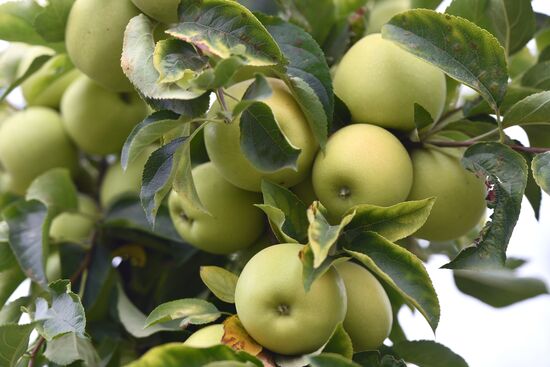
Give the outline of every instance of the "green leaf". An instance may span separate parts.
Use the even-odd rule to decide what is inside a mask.
[[[479,270],[501,268],[505,263],[507,246],[520,213],[522,199],[524,194],[527,181],[528,169],[524,158],[507,146],[497,143],[479,143],[470,147],[464,154],[462,163],[465,168],[482,177],[487,177],[492,188],[488,195],[488,207],[493,210],[491,221],[487,222],[481,232],[480,236],[473,245],[462,250],[457,257],[443,267],[453,269],[460,269]]]
[[[199,299],[182,299],[165,303],[155,308],[146,319],[146,328],[163,322],[174,320],[181,320],[180,325],[181,327],[185,327],[190,324],[199,325],[208,323],[214,321],[220,317],[221,315],[218,309],[212,304],[206,301]]]
[[[338,354],[326,353],[322,353],[322,354],[315,356],[309,357],[309,362],[312,367],[360,367],[360,365],[347,358],[344,357]]]
[[[68,16],[75,0],[49,0],[40,13],[36,17],[34,21],[34,26],[38,34],[39,34],[48,42],[62,42],[65,38],[65,32]]]
[[[468,365],[464,359],[445,346],[431,340],[419,340],[417,341],[405,341],[398,343],[393,346],[393,350],[402,358],[409,363],[413,363],[419,367],[438,367],[442,366],[449,367],[468,367]]]
[[[13,324],[18,323],[21,317],[22,313],[22,307],[28,307],[32,300],[30,296],[24,296],[26,297],[21,297],[11,302],[6,304],[2,303],[3,305],[0,311],[0,325]]]
[[[204,283],[216,297],[225,302],[230,303],[235,303],[234,297],[236,284],[237,284],[238,276],[228,270],[215,266],[203,266],[200,270],[200,277]]]
[[[25,352],[28,346],[29,336],[34,328],[33,324],[20,325],[12,324],[7,325],[0,325],[0,340],[2,341],[0,344],[0,365],[8,367],[16,367],[18,361]]]
[[[33,60],[29,66],[24,72],[21,76],[20,76],[4,90],[2,92],[0,95],[0,102],[4,101],[7,96],[15,89],[19,86],[28,78],[41,68],[46,62],[53,57],[50,55],[40,55]],[[13,4],[16,1],[12,1]],[[0,18],[1,20],[1,13]]]
[[[71,332],[63,335],[50,341],[48,341],[44,355],[48,360],[59,365],[65,366],[77,361],[83,361],[85,366],[100,366],[101,364],[100,358],[90,340],[86,337],[80,336],[73,332]]]
[[[153,33],[154,22],[142,14],[131,19],[127,26],[124,37],[121,65],[125,74],[132,83],[144,97],[156,99],[171,99],[192,100],[202,95],[204,91],[186,88],[182,88],[176,83],[158,83],[161,74],[155,69],[153,58],[155,50],[155,43]]]
[[[208,348],[193,348],[177,343],[169,343],[151,349],[138,360],[127,365],[126,367],[157,367],[161,366],[166,367],[202,367],[216,361],[232,361],[249,362],[248,365],[260,367],[264,366],[258,359],[244,352],[237,352],[224,345],[220,345]]]
[[[298,27],[283,21],[275,17],[261,16],[259,18],[279,45],[288,62],[285,74],[280,73],[279,77],[287,84],[301,108],[317,141],[322,149],[327,144],[329,126],[332,122],[334,107],[334,96],[330,71],[323,52],[311,36]]]
[[[241,68],[246,64],[242,57],[238,56],[233,56],[229,58],[220,60],[213,68],[209,68],[189,82],[198,89],[211,90],[227,86],[231,83],[232,78],[237,72]]]
[[[544,282],[540,279],[525,277],[518,277],[511,271],[507,270],[483,272],[466,270],[459,270],[454,272],[454,278],[457,288],[462,292],[478,299],[494,307],[505,307],[524,300],[544,294],[548,294],[547,288]]]
[[[549,46],[545,48],[540,52],[538,60],[538,63],[541,63],[546,61],[550,61],[550,46]]]
[[[488,32],[480,28],[473,23],[465,19],[449,15],[441,14],[431,10],[419,9],[401,13],[395,16],[383,27],[382,32],[383,37],[395,42],[401,47],[413,54],[438,67],[451,77],[477,91],[489,104],[496,111],[502,102],[505,94],[508,80],[507,67],[505,54],[497,39]]]
[[[242,98],[235,106],[232,111],[233,117],[233,122],[238,117],[249,107],[257,101],[265,99],[272,95],[272,90],[270,85],[267,79],[261,74],[256,74],[254,82],[249,85]]]
[[[4,305],[8,299],[17,288],[21,282],[25,279],[25,275],[23,274],[15,257],[8,243],[6,238],[0,238],[0,305]],[[7,231],[7,226],[5,222],[0,222],[0,229],[5,228]],[[4,233],[0,230],[0,235],[3,237]],[[9,236],[6,230],[5,236]]]
[[[533,173],[533,176],[536,182],[546,193],[550,194],[550,151],[545,153],[539,154],[534,157],[531,165]]]
[[[332,353],[340,355],[347,359],[351,359],[353,355],[353,349],[352,342],[350,337],[345,330],[342,323],[337,325],[337,326],[333,334],[323,349],[323,353]]]
[[[533,94],[540,92],[540,90],[533,88],[520,86],[512,84],[508,86],[504,99],[500,107],[501,114],[506,114],[510,109],[514,105],[521,100]],[[464,113],[466,117],[488,114],[492,114],[493,112],[487,102],[481,99],[476,100],[471,102],[467,102],[464,107]]]
[[[291,191],[286,188],[266,180],[262,180],[261,186],[264,204],[255,205],[263,210],[268,217],[272,229],[279,241],[287,243],[303,243],[307,242],[307,230],[308,226],[307,211],[306,205]]]
[[[150,115],[141,122],[137,124],[127,138],[121,153],[121,164],[124,169],[146,150],[148,148],[167,133],[182,124],[182,122],[179,115],[173,112],[164,110],[156,112]]]
[[[408,305],[416,308],[426,319],[434,331],[437,327],[440,315],[440,308],[438,299],[429,276],[422,262],[413,254],[376,233],[372,232],[363,232],[351,243],[344,247],[347,253],[362,263],[370,270],[403,297]]]
[[[331,27],[336,20],[337,11],[336,7],[338,2],[327,0],[280,0],[276,2],[282,7],[283,13],[290,16],[290,21],[300,26],[316,40],[318,44],[323,44],[329,34]],[[347,3],[350,1],[346,1],[342,3]]]
[[[119,320],[126,330],[133,336],[137,338],[144,338],[161,331],[174,330],[175,328],[168,325],[158,324],[145,328],[146,321],[146,317],[128,298],[119,284],[117,295],[117,309]]]
[[[192,44],[204,52],[223,58],[228,58],[234,55],[238,55],[243,57],[247,65],[258,66],[276,65],[282,62],[283,57],[279,48],[265,28],[247,8],[235,2],[227,0],[184,0],[179,8],[179,23],[165,31],[172,36]]]
[[[158,99],[148,98],[140,94],[141,98],[153,109],[159,111],[166,110],[171,111],[180,115],[183,115],[189,118],[195,118],[204,115],[208,109],[210,104],[210,92],[206,92],[195,98],[190,100],[168,99]]]
[[[315,268],[314,265],[314,254],[312,250],[310,244],[305,245],[300,253],[300,257],[302,262],[303,268],[302,276],[303,278],[304,288],[306,292],[310,290],[312,285],[315,280],[319,278],[334,265],[337,263],[347,261],[350,257],[334,256],[328,256],[322,263],[319,267]]]
[[[5,2],[0,5],[0,39],[10,42],[19,42],[38,45],[44,45],[44,40],[33,25],[34,20],[42,10],[36,1],[30,0],[22,0],[20,1],[13,1]]]
[[[521,100],[512,106],[505,115],[503,121],[503,126],[508,127],[516,125],[535,124],[546,123],[550,124],[550,91],[545,91],[535,94],[533,94]]]
[[[532,161],[534,156],[530,154],[524,153],[523,156],[526,160],[528,167],[530,167],[530,172],[528,175],[527,183],[525,191],[525,195],[533,209],[535,217],[538,221],[540,218],[540,212],[542,196],[542,192],[541,189],[536,182],[533,176],[532,169]]]
[[[411,0],[411,8],[418,8],[435,9],[441,4],[442,0]]]
[[[254,167],[262,172],[274,172],[286,168],[297,170],[297,162],[301,149],[295,148],[281,131],[270,107],[266,104],[262,102],[253,102],[242,114],[240,120],[240,146],[242,151],[246,157]]]
[[[362,232],[372,231],[379,234],[392,242],[402,239],[411,235],[421,228],[427,219],[435,202],[435,198],[422,199],[423,200],[403,202],[389,207],[381,207],[367,204],[355,206],[352,210],[356,212],[351,222],[346,226],[343,238],[349,242],[353,241],[355,236]]]
[[[156,42],[155,50],[153,56],[153,61],[155,69],[160,73],[158,83],[174,83],[180,81],[185,82],[195,77],[203,68],[207,66],[208,58],[199,55],[191,44],[175,39],[167,39]]]
[[[417,131],[421,130],[426,127],[432,125],[434,121],[433,118],[427,110],[422,106],[416,103],[414,103],[414,121]]]
[[[543,61],[543,62],[536,64],[532,67],[526,71],[521,80],[521,84],[524,86],[529,87],[546,90],[550,90],[550,61]]]
[[[48,171],[35,179],[31,184],[27,191],[26,198],[28,201],[35,200],[42,202],[48,209],[48,213],[52,218],[62,212],[76,210],[78,206],[78,202],[77,191],[70,174],[68,170],[64,168],[55,168]]]

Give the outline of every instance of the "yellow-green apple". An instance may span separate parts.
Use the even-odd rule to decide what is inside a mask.
[[[189,336],[183,344],[190,347],[197,348],[208,348],[217,345],[222,344],[222,340],[224,333],[224,328],[223,324],[213,324],[200,329]]]
[[[95,224],[99,215],[99,211],[93,199],[80,193],[78,197],[78,207],[76,211],[70,212],[64,212],[56,216],[52,221],[50,229],[50,237],[57,243],[68,242],[80,244],[84,244],[89,241]]]
[[[78,166],[77,150],[64,130],[60,115],[52,109],[41,107],[32,107],[16,113],[6,119],[0,126],[0,162],[12,178],[12,188],[16,193],[23,194],[31,182],[38,176],[53,168],[67,168],[74,174]]]
[[[407,10],[411,8],[410,0],[386,0],[382,1],[377,1],[372,8],[369,17],[367,28],[367,34],[376,33],[380,33],[382,28],[391,18],[397,14]]]
[[[334,91],[343,100],[350,110],[354,122],[374,124],[382,127],[406,131],[414,130],[414,103],[419,104],[428,111],[434,120],[440,116],[444,107],[446,96],[445,76],[442,71],[402,49],[390,41],[382,38],[380,34],[373,34],[365,37],[355,44],[344,56],[335,74],[334,81]]]
[[[462,167],[458,157],[462,154],[462,150],[437,148],[430,148],[426,149],[416,149],[411,154],[413,164],[414,180],[408,200],[418,200],[436,196],[436,201],[426,222],[423,226],[414,236],[433,241],[442,241],[454,239],[464,235],[477,225],[485,212],[485,188],[484,181]]]
[[[346,294],[342,280],[333,267],[315,281],[307,293],[304,288],[302,273],[303,267],[299,256],[303,246],[298,244],[280,244],[266,248],[254,256],[247,264],[238,278],[235,293],[235,301],[238,317],[249,334],[259,343],[268,349],[280,354],[293,355],[310,353],[319,349],[328,341],[338,324],[343,321],[346,313]]]
[[[381,206],[390,206],[404,201],[409,193],[413,179],[413,170],[410,158],[406,150],[397,138],[386,130],[375,125],[363,124],[352,124],[336,132],[329,138],[325,152],[319,152],[314,164],[312,175],[312,179],[314,190],[322,204],[327,208],[331,217],[337,219],[353,206],[360,204],[369,204]]]
[[[263,178],[287,187],[294,186],[306,178],[309,173],[318,146],[306,119],[299,106],[284,83],[278,79],[268,78],[269,83],[272,89],[272,96],[263,100],[272,110],[275,118],[281,130],[291,144],[295,147],[301,149],[297,162],[297,170],[287,168],[271,173],[261,172],[252,165],[245,156],[240,147],[240,118],[231,124],[217,123],[211,123],[205,127],[205,143],[209,157],[226,180],[243,189],[253,191],[261,191],[261,182]],[[252,81],[248,80],[228,88],[227,93],[236,98],[240,99]],[[227,99],[228,108],[233,108],[237,102],[232,99]],[[220,107],[217,102],[213,107],[212,112],[219,111]]]
[[[182,0],[132,0],[133,4],[138,8],[144,13],[150,17],[156,20],[166,24],[178,22],[178,7],[181,1]]]
[[[117,93],[103,87],[83,74],[67,90],[62,100],[61,111],[65,128],[70,136],[80,149],[89,154],[104,155],[120,152],[126,139],[134,127],[146,117],[148,111],[146,105],[136,92]]]
[[[337,263],[335,267],[344,282],[347,296],[347,311],[344,323],[344,328],[352,340],[354,352],[360,352],[375,349],[380,346],[389,335],[391,330],[393,319],[391,304],[387,295],[384,289],[378,280],[367,270],[363,267],[352,262]]]
[[[74,4],[69,15],[66,28],[66,45],[68,53],[75,66],[88,76],[105,87],[117,91],[128,91],[133,88],[121,69],[121,57],[124,33],[129,20],[140,13],[130,0],[77,0]]]
[[[262,211],[253,205],[262,202],[261,195],[240,189],[232,185],[222,177],[215,166],[210,162],[195,167],[192,171],[192,175],[198,195],[208,214],[196,208],[183,194],[172,191],[169,197],[169,209],[172,220],[176,229],[182,238],[194,246],[205,251],[217,254],[229,254],[247,247],[254,243],[262,233],[264,228],[264,221]]]

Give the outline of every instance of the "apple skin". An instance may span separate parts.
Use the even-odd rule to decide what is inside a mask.
[[[178,7],[181,1],[182,0],[132,0],[133,4],[138,8],[145,14],[154,19],[160,22],[165,24],[174,23],[178,21]]]
[[[240,149],[240,119],[231,124],[213,123],[206,126],[204,130],[206,149],[211,160],[216,166],[225,179],[234,185],[246,190],[261,192],[261,179],[266,179],[287,187],[293,186],[304,180],[309,173],[318,146],[305,117],[297,103],[284,83],[278,79],[267,78],[272,89],[272,96],[262,101],[271,107],[274,115],[283,133],[294,147],[301,149],[297,163],[298,171],[288,168],[271,173],[262,173],[251,164]],[[227,93],[239,99],[241,98],[252,81],[248,80],[237,84],[227,89]],[[236,103],[232,98],[226,100],[229,109],[233,108]],[[214,103],[212,111],[219,111],[220,107],[218,103]]]
[[[423,227],[413,236],[432,241],[443,241],[455,239],[466,234],[479,223],[485,212],[486,205],[485,200],[486,193],[484,182],[472,173],[463,168],[457,156],[463,150],[451,149],[415,149],[411,154],[413,164],[414,180],[408,200],[418,200],[430,197],[437,197],[431,213]]]
[[[31,182],[38,176],[53,168],[68,168],[73,175],[77,170],[78,164],[77,150],[64,130],[61,118],[57,112],[48,108],[40,107],[31,107],[25,110],[15,113],[0,124],[0,162],[12,178],[12,189],[19,194],[24,194]]]
[[[78,198],[78,207],[76,212],[65,212],[58,215],[52,220],[50,231],[50,237],[57,243],[68,242],[80,244],[85,243],[90,239],[95,223],[99,216],[99,210],[94,201],[90,197],[80,194]]]
[[[240,275],[235,289],[235,301],[238,317],[249,334],[260,344],[277,353],[288,355],[306,354],[316,351],[328,341],[338,324],[343,321],[346,313],[346,294],[342,280],[336,271],[332,268],[314,282],[309,292],[305,291],[302,278],[302,264],[298,255],[304,246],[297,244],[280,244],[266,248],[254,256],[247,264]]]
[[[335,267],[344,282],[347,296],[347,310],[346,317],[344,321],[344,328],[350,337],[352,341],[354,352],[361,352],[375,349],[380,346],[390,333],[393,321],[392,307],[389,299],[384,289],[378,280],[366,269],[352,262],[337,263]]]
[[[407,10],[411,8],[410,0],[386,0],[376,2],[371,10],[367,27],[367,34],[380,33],[382,28],[391,18],[397,14]]]
[[[184,345],[195,348],[207,348],[222,344],[222,340],[224,333],[224,328],[223,324],[213,324],[200,329],[188,337],[183,344]]]
[[[192,174],[198,195],[204,207],[208,210],[209,214],[198,210],[181,195],[172,190],[168,200],[170,215],[176,229],[182,238],[194,246],[204,251],[216,254],[228,254],[249,247],[260,237],[264,228],[264,218],[261,210],[253,205],[262,202],[261,195],[240,189],[232,185],[223,178],[213,164],[209,162],[198,166],[192,170]]]
[[[130,19],[140,14],[139,10],[128,0],[77,0],[74,4],[69,15],[66,28],[66,46],[68,54],[77,68],[89,77],[107,88],[119,92],[132,90],[132,85],[123,73],[121,65],[121,58],[124,32]]]
[[[414,103],[418,103],[428,111],[435,121],[441,114],[445,105],[446,93],[446,83],[444,74],[440,70],[400,48],[390,41],[383,39],[380,34],[373,34],[365,37],[355,44],[344,56],[335,73],[334,82],[334,91],[344,102],[350,110],[353,122],[374,124],[386,128],[407,131],[414,130]]]
[[[21,89],[28,106],[41,106],[55,108],[59,107],[62,97],[65,91],[69,86],[80,74],[80,73],[74,66],[66,54],[61,54],[55,56],[46,62],[37,72],[32,75],[21,84]]]
[[[146,105],[136,92],[116,93],[103,87],[86,76],[82,75],[67,90],[62,100],[61,111],[65,128],[70,136],[80,149],[89,154],[102,155],[120,153],[126,139],[134,127],[146,117],[148,110]]]
[[[328,140],[325,153],[319,152],[315,161],[312,173],[312,179],[314,190],[322,204],[327,208],[331,217],[339,218],[350,208],[359,204],[369,204],[381,206],[390,206],[404,201],[409,193],[413,179],[413,170],[410,158],[406,150],[397,138],[386,130],[375,125],[361,124],[352,124],[341,129],[332,135]]]

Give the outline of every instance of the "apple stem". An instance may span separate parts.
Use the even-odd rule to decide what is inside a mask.
[[[277,310],[280,315],[284,316],[288,316],[290,313],[290,308],[288,305],[284,304],[281,304],[277,306]]]
[[[29,361],[28,366],[29,367],[33,367],[35,363],[35,360],[39,350],[40,350],[43,345],[45,341],[45,338],[41,336],[40,336],[37,343],[31,352]]]

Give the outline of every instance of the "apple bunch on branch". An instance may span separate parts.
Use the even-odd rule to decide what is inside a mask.
[[[513,271],[524,262],[505,256],[525,195],[538,215],[543,190],[550,194],[550,16],[533,12],[530,0],[500,1],[454,0],[444,13],[435,11],[441,0],[288,0],[266,1],[192,0],[50,0],[46,3],[23,0],[0,3],[0,38],[11,43],[0,55],[0,335],[1,366],[314,366],[468,366],[464,359],[436,341],[409,341],[396,316],[403,306],[419,311],[435,333],[440,319],[439,299],[424,265],[433,254],[445,254],[459,290],[497,308],[548,293],[542,280],[518,277]],[[524,128],[531,145],[527,147],[507,136],[507,127]],[[23,298],[11,296],[26,278],[31,284]],[[535,37],[537,42],[537,57],[525,46]],[[22,93],[24,103],[18,103],[14,90]]]

